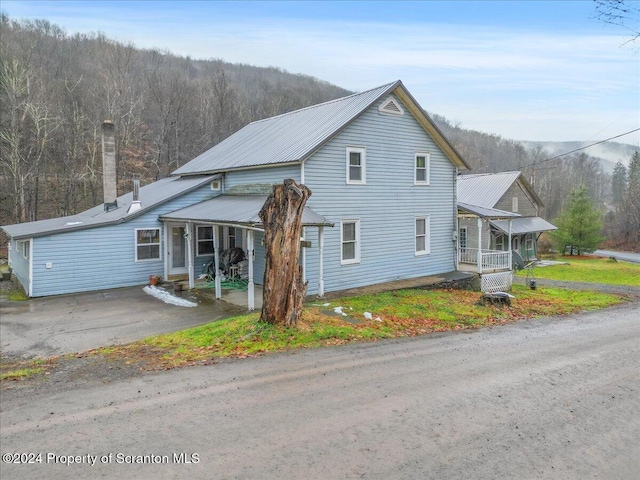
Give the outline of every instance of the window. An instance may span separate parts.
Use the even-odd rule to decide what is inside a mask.
[[[343,220],[341,223],[341,264],[351,264],[360,262],[360,220]]]
[[[525,248],[528,252],[529,251],[533,250],[533,241],[532,234],[527,234],[525,238]]]
[[[136,256],[135,261],[151,260],[160,260],[160,228],[154,228],[152,229],[135,229],[136,250],[135,253]]]
[[[419,185],[429,185],[430,181],[430,155],[423,153],[416,153],[415,158],[415,169],[414,184]]]
[[[29,239],[24,241],[20,241],[16,243],[18,243],[18,251],[22,253],[23,258],[27,260],[29,259],[30,247],[30,243]]]
[[[197,244],[197,256],[212,255],[214,252],[213,226],[197,226],[196,230]]]
[[[461,227],[459,230],[459,245],[461,249],[463,249],[467,248],[467,227]]]
[[[226,240],[225,244],[226,248],[235,248],[236,246],[236,228],[234,227],[228,227]]]
[[[346,184],[366,184],[366,159],[365,148],[359,147],[347,147],[346,154]]]
[[[505,249],[505,238],[504,234],[496,234],[495,237],[495,249],[497,250],[504,251]]]
[[[220,179],[216,179],[211,181],[210,186],[211,190],[216,191],[220,191],[222,188],[222,183]]]
[[[512,200],[512,212],[517,213],[518,211],[518,197],[513,197]]]
[[[430,253],[430,233],[429,220],[429,216],[422,217],[415,217],[415,255],[424,255]]]

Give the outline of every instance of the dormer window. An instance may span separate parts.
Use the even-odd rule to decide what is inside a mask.
[[[221,182],[222,184],[221,179],[214,179],[216,180],[212,180],[210,184],[210,187],[212,191],[220,191],[222,187]]]

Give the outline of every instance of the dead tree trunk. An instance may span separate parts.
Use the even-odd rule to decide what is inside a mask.
[[[275,185],[259,214],[265,230],[264,238],[265,252],[265,267],[263,287],[263,303],[260,320],[288,326],[296,324],[302,313],[302,308],[307,288],[307,283],[302,280],[302,268],[299,264],[300,242],[302,227],[302,213],[307,200],[312,192],[304,185],[297,185],[293,179],[286,179],[283,185]]]

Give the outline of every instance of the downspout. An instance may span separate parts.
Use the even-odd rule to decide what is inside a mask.
[[[457,165],[455,168],[453,180],[453,202],[454,224],[454,230],[452,236],[454,240],[453,249],[454,247],[454,271],[457,271],[459,267],[459,253],[460,249],[459,244],[459,224],[458,220],[457,199],[457,179],[459,172]]]

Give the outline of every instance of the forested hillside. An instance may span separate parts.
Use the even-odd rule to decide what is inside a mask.
[[[228,63],[221,60],[195,60],[156,50],[142,50],[110,39],[101,34],[67,34],[58,27],[44,20],[33,22],[15,21],[3,15],[1,19],[0,72],[0,225],[72,214],[100,203],[102,196],[100,127],[104,119],[111,119],[116,127],[119,194],[129,191],[133,174],[140,176],[143,185],[164,176],[250,122],[347,95],[351,92],[313,77],[291,74],[277,68],[264,68]],[[611,176],[603,172],[598,160],[583,152],[540,163],[551,156],[541,148],[527,148],[518,142],[495,135],[465,129],[432,112],[432,118],[473,168],[473,173],[521,170],[532,180],[546,206],[543,216],[552,220],[561,212],[569,190],[584,182],[591,197],[600,208],[611,210],[612,200]]]

